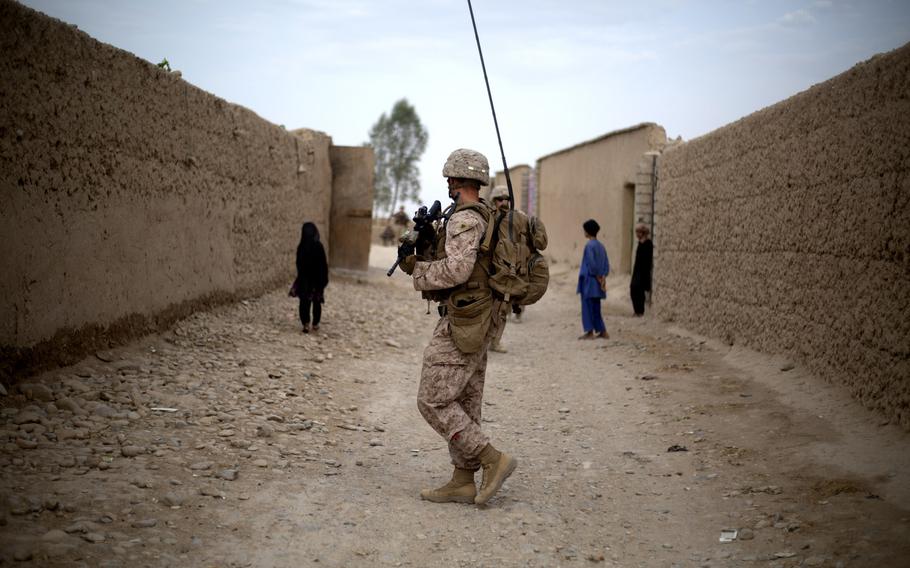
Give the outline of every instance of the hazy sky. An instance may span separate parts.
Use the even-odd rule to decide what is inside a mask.
[[[910,41],[910,0],[589,0],[472,0],[508,164],[533,163],[538,157],[620,128],[646,121],[661,123],[669,136],[692,139],[834,76],[877,53],[892,50]],[[327,132],[339,146],[365,143],[371,125],[401,97],[413,103],[430,137],[421,168],[422,198],[446,200],[441,167],[450,150],[463,146],[486,153],[494,170],[503,169],[466,0],[155,0],[26,0],[22,3],[77,26],[94,37],[156,63],[165,57],[189,82],[288,128],[306,127]]]

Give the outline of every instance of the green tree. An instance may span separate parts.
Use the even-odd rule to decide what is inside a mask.
[[[422,125],[414,107],[404,98],[394,104],[390,114],[383,113],[371,129],[369,135],[369,144],[373,147],[375,156],[375,179],[374,204],[377,210],[386,209],[390,215],[400,202],[415,201],[419,199],[420,184],[417,164],[426,148],[428,134]]]

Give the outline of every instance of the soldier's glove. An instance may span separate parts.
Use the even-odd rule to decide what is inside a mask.
[[[418,258],[416,255],[412,254],[402,259],[399,265],[399,268],[408,275],[412,275]]]
[[[402,241],[398,248],[398,257],[403,259],[408,256],[415,254],[416,250],[415,243],[403,240]]]

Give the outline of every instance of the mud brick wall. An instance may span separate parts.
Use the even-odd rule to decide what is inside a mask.
[[[332,244],[329,261],[333,268],[360,271],[368,271],[372,226],[372,217],[375,157],[372,147],[332,146],[330,153],[333,178],[331,215],[331,240]]]
[[[131,54],[99,42],[75,28],[7,0],[0,0],[0,219],[0,375],[7,377],[21,369],[103,346],[115,337],[151,331],[203,305],[245,297],[293,280],[295,250],[303,218],[315,221],[328,236],[331,193],[330,137],[313,131],[288,132],[241,107],[230,104]]]
[[[876,57],[822,84],[695,140],[668,150],[660,160],[654,299],[659,314],[704,333],[769,352],[787,354],[832,381],[843,383],[867,406],[910,429],[910,45]]]
[[[635,185],[638,169],[638,164],[645,152],[662,149],[668,143],[664,127],[653,123],[643,123],[613,132],[539,158],[536,169],[538,178],[539,214],[547,229],[549,240],[546,255],[553,261],[578,266],[586,241],[581,225],[588,219],[594,218],[601,227],[598,237],[606,247],[610,261],[611,272],[630,273],[633,244]]]

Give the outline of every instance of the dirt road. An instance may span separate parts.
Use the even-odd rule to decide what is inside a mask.
[[[42,566],[762,566],[907,566],[910,555],[910,436],[858,406],[841,391],[784,360],[713,342],[648,317],[632,319],[622,279],[614,279],[606,312],[610,340],[578,341],[580,317],[570,268],[557,266],[548,296],[527,311],[522,324],[508,323],[503,342],[509,353],[490,353],[483,422],[496,445],[519,456],[519,468],[488,507],[420,502],[418,489],[444,482],[451,471],[444,443],[420,418],[414,403],[421,352],[435,321],[403,276],[387,280],[378,268],[365,277],[335,277],[327,293],[324,324],[318,335],[300,333],[293,302],[281,291],[183,321],[171,331],[33,379],[1,398],[0,442],[2,559],[5,565]],[[391,250],[375,247],[373,264],[387,266]],[[738,531],[732,543],[718,542],[725,528]]]

